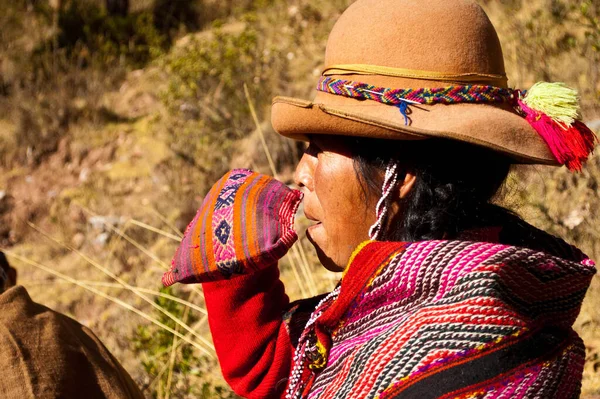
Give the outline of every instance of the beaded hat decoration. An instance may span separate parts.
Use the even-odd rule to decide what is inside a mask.
[[[285,254],[298,238],[293,228],[296,211],[302,198],[302,193],[287,186],[271,177],[244,169],[235,169],[224,175],[209,191],[195,217],[187,228],[183,239],[172,261],[172,267],[162,278],[163,286],[170,286],[177,282],[186,284],[222,280],[249,273],[272,265]]]
[[[437,139],[454,140],[490,149],[506,156],[512,163],[564,165],[571,170],[580,170],[596,143],[596,136],[581,122],[577,93],[560,83],[536,83],[527,92],[510,88],[499,38],[489,18],[476,0],[356,0],[340,17],[330,33],[326,48],[323,71],[314,100],[285,97],[275,97],[272,107],[272,123],[276,132],[291,139],[306,140],[312,135],[354,136],[390,140],[418,140]]]
[[[538,82],[528,91],[515,90],[487,85],[464,85],[435,88],[405,89],[391,89],[343,79],[338,79],[324,76],[320,80],[316,90],[328,93],[363,100],[371,100],[398,107],[406,125],[410,125],[409,106],[416,104],[438,104],[477,103],[507,103],[515,107],[516,111],[526,119],[533,128],[544,140],[559,163],[566,166],[571,171],[579,171],[596,144],[597,137],[579,118],[579,105],[577,92],[561,83]]]

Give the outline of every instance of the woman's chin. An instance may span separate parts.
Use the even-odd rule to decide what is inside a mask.
[[[322,265],[326,269],[333,272],[341,272],[344,270],[344,266],[339,265],[330,257],[322,250],[317,241],[314,233],[321,225],[314,225],[308,229],[306,234],[309,241],[315,249],[319,260]]]
[[[344,267],[341,267],[338,265],[330,258],[321,251],[317,250],[317,255],[321,264],[323,265],[323,267],[329,271],[338,273],[344,271]]]

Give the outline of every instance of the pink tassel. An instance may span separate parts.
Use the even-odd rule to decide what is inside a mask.
[[[544,140],[559,163],[566,166],[571,171],[580,171],[584,162],[588,159],[588,156],[592,153],[594,146],[598,139],[594,133],[582,122],[577,120],[572,125],[564,126],[556,122],[544,113],[534,110],[529,107],[521,101],[518,101],[520,108],[525,114],[526,119]]]

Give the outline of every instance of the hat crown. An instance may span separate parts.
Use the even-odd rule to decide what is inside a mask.
[[[363,64],[387,67],[447,73],[505,74],[502,50],[496,31],[484,11],[476,2],[469,0],[357,0],[339,18],[330,34],[327,45],[325,67],[343,64]]]

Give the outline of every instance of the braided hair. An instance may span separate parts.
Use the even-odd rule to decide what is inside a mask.
[[[400,203],[400,214],[395,217],[393,224],[386,220],[382,224],[388,228],[384,228],[377,239],[392,241],[417,241],[433,239],[455,239],[463,232],[475,228],[500,225],[507,217],[516,217],[510,211],[492,203],[507,178],[511,163],[507,158],[490,150],[461,142],[439,139],[432,139],[413,141],[394,141],[351,137],[345,139],[351,151],[354,163],[354,168],[366,199],[369,192],[381,197],[383,178],[386,169],[391,164],[397,163],[398,180],[402,181],[408,170],[415,175],[416,179],[411,191]]]

